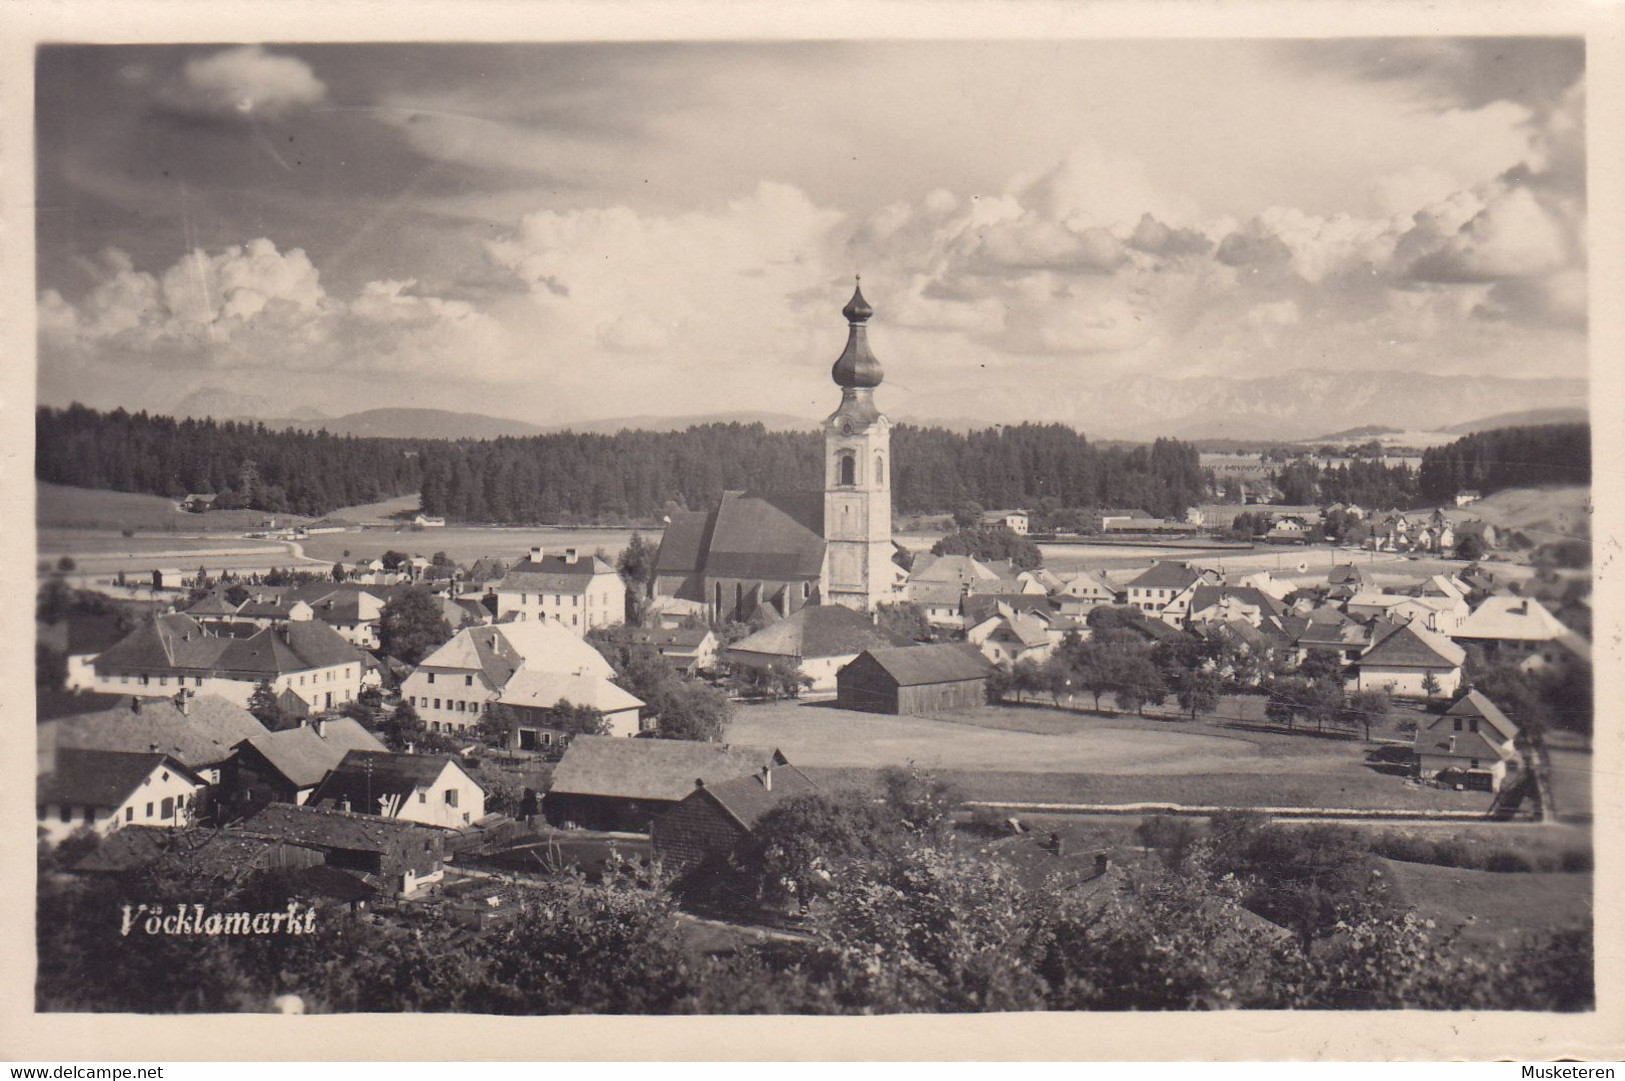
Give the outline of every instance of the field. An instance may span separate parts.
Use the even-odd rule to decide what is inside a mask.
[[[1522,530],[1538,543],[1580,536],[1590,537],[1590,485],[1508,489],[1493,494],[1465,508],[1448,510],[1448,516],[1455,520],[1479,519],[1488,522],[1501,531]]]
[[[575,529],[555,527],[446,527],[415,530],[407,526],[391,527],[371,527],[358,531],[316,535],[300,542],[307,557],[326,562],[378,557],[391,549],[426,556],[442,551],[458,563],[469,564],[484,556],[511,562],[526,554],[531,545],[540,545],[551,553],[574,546],[587,555],[603,547],[612,557],[620,555],[634,531],[629,529]],[[642,535],[652,543],[659,544],[660,531],[641,530]]]
[[[1403,900],[1422,916],[1436,920],[1442,930],[1462,926],[1462,940],[1487,944],[1502,940],[1513,940],[1525,934],[1538,934],[1590,922],[1593,912],[1593,876],[1589,874],[1535,873],[1498,873],[1383,860]]]
[[[176,501],[156,496],[76,488],[40,482],[37,486],[36,525],[42,530],[99,530],[117,532],[127,529],[143,532],[190,534],[203,533],[240,533],[257,528],[267,516],[264,512],[246,510],[213,512],[195,514],[179,510]],[[279,515],[279,523],[294,524],[311,521],[297,516]]]
[[[1418,787],[1365,764],[1365,743],[1199,723],[1088,715],[1040,708],[989,707],[947,720],[884,716],[835,709],[823,704],[780,703],[742,707],[727,733],[728,742],[775,747],[821,783],[870,785],[881,767],[911,763],[937,772],[973,800],[1114,804],[1146,801],[1220,805],[1485,810],[1488,796]]]

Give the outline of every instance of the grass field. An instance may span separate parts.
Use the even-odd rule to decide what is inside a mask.
[[[1384,865],[1395,884],[1403,902],[1413,907],[1419,915],[1435,920],[1443,930],[1461,925],[1464,942],[1489,943],[1514,940],[1526,934],[1537,934],[1589,922],[1593,911],[1593,876],[1589,874],[1533,873],[1494,873],[1384,860]]]
[[[587,555],[602,547],[613,557],[620,555],[634,531],[629,529],[573,529],[554,527],[446,527],[415,530],[403,525],[398,527],[370,527],[362,530],[313,536],[300,542],[307,556],[330,563],[342,559],[375,558],[390,550],[429,556],[442,550],[457,563],[469,564],[485,556],[510,563],[526,554],[531,546],[540,545],[550,553],[574,546]],[[658,546],[660,531],[640,530],[645,539]]]
[[[69,487],[46,483],[37,483],[36,524],[40,529],[107,530],[115,534],[124,529],[162,533],[239,533],[256,528],[268,516],[259,510],[217,511],[195,514],[179,510],[175,501],[156,496]],[[278,515],[279,523],[294,524],[311,521],[298,516]]]
[[[1039,708],[989,707],[948,720],[895,717],[845,711],[814,704],[780,703],[742,707],[726,734],[731,743],[774,746],[821,784],[871,786],[882,767],[910,764],[935,771],[971,800],[1115,804],[1147,801],[1244,806],[1485,810],[1490,797],[1414,786],[1365,764],[1365,743],[1198,723],[1092,716]]]

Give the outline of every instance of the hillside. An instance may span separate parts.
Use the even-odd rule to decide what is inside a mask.
[[[1537,542],[1566,538],[1590,536],[1590,504],[1591,490],[1589,486],[1556,486],[1536,488],[1512,488],[1495,493],[1465,508],[1447,509],[1448,516],[1457,521],[1475,519],[1489,522],[1499,531],[1521,530]]]
[[[40,481],[36,486],[37,500],[36,526],[43,529],[104,529],[175,532],[241,532],[258,527],[267,516],[264,512],[249,510],[223,511],[195,514],[179,510],[174,501],[158,496],[70,487]],[[292,515],[278,515],[279,523],[293,524],[311,520]]]
[[[1443,430],[1454,435],[1465,435],[1499,428],[1555,424],[1584,423],[1589,420],[1589,410],[1581,407],[1557,407],[1559,408],[1535,409],[1499,414],[1452,426]]]

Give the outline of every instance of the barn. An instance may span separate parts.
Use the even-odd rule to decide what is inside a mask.
[[[994,667],[973,647],[963,641],[871,650],[864,652],[837,673],[837,704],[840,708],[901,715],[931,715],[986,704],[986,680]]]
[[[714,743],[585,735],[574,738],[555,770],[542,806],[548,822],[554,826],[616,831],[649,832],[652,823],[692,793],[700,780],[710,785],[749,776],[763,769],[788,765],[778,750]]]
[[[713,784],[697,783],[689,795],[653,823],[652,838],[656,854],[667,867],[680,871],[695,867],[714,857],[725,857],[732,853],[765,814],[783,802],[817,791],[813,782],[793,766],[765,766],[753,774]]]

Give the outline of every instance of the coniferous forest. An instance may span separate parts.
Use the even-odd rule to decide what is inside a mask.
[[[692,509],[709,505],[726,489],[810,489],[820,485],[821,436],[815,432],[773,432],[758,424],[706,424],[676,432],[560,433],[476,442],[343,437],[238,422],[182,419],[116,410],[106,413],[75,405],[37,411],[36,476],[46,482],[178,498],[189,492],[216,493],[219,506],[311,515],[421,491],[423,512],[459,521],[503,523],[595,522],[609,524],[658,518],[671,505]],[[1156,516],[1177,516],[1209,495],[1196,447],[1170,438],[1132,447],[1102,446],[1063,424],[1024,424],[966,433],[904,424],[893,430],[893,490],[898,513],[945,513],[972,503],[988,508],[1035,506],[1142,508]],[[1590,476],[1588,424],[1505,429],[1477,434],[1425,452],[1415,491],[1393,494],[1438,501],[1465,487],[1487,492],[1514,485],[1587,483]]]

